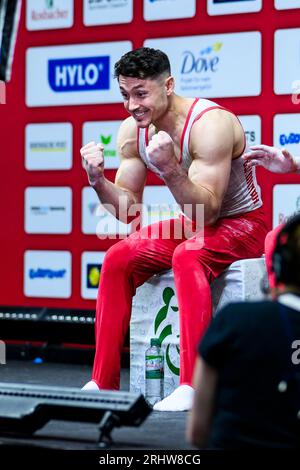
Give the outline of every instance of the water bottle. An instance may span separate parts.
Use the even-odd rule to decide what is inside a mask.
[[[149,404],[153,406],[156,402],[161,401],[164,397],[164,359],[163,352],[161,348],[159,339],[151,338],[150,347],[146,350],[145,355],[145,397]]]

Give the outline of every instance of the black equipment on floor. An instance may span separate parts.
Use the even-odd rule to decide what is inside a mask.
[[[10,340],[43,341],[50,341],[57,344],[62,343],[67,343],[90,344],[94,343],[94,332],[95,310],[65,309],[38,307],[22,307],[0,306],[0,321],[1,339]]]
[[[71,387],[56,387],[29,385],[24,385],[9,383],[0,383],[0,434],[30,435],[42,427],[50,420],[64,420],[69,421],[99,423],[99,442],[101,446],[106,446],[112,443],[111,432],[115,427],[126,426],[139,426],[153,410],[147,403],[144,397],[140,394],[118,391],[111,391],[87,392]]]

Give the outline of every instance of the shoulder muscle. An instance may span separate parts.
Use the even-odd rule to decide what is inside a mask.
[[[129,117],[123,121],[119,129],[117,139],[117,144],[119,155],[121,159],[126,158],[132,158],[139,157],[137,147],[137,128],[135,123],[132,117]]]

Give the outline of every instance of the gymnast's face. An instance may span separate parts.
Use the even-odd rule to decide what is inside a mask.
[[[135,120],[138,127],[144,128],[157,121],[166,113],[169,105],[169,97],[173,91],[173,78],[171,77],[162,76],[155,79],[143,79],[119,75],[119,87],[124,100],[124,107]]]

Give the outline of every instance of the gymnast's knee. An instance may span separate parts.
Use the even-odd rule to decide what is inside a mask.
[[[189,249],[189,246],[185,243],[181,243],[174,251],[172,259],[172,266],[174,271],[178,270],[182,271],[183,270],[190,269],[191,265],[197,264],[201,263],[201,251]]]
[[[105,272],[109,271],[110,272],[119,272],[123,270],[127,270],[128,267],[131,261],[131,251],[129,247],[126,239],[118,242],[109,248],[106,253],[104,259],[101,270],[101,276]]]

